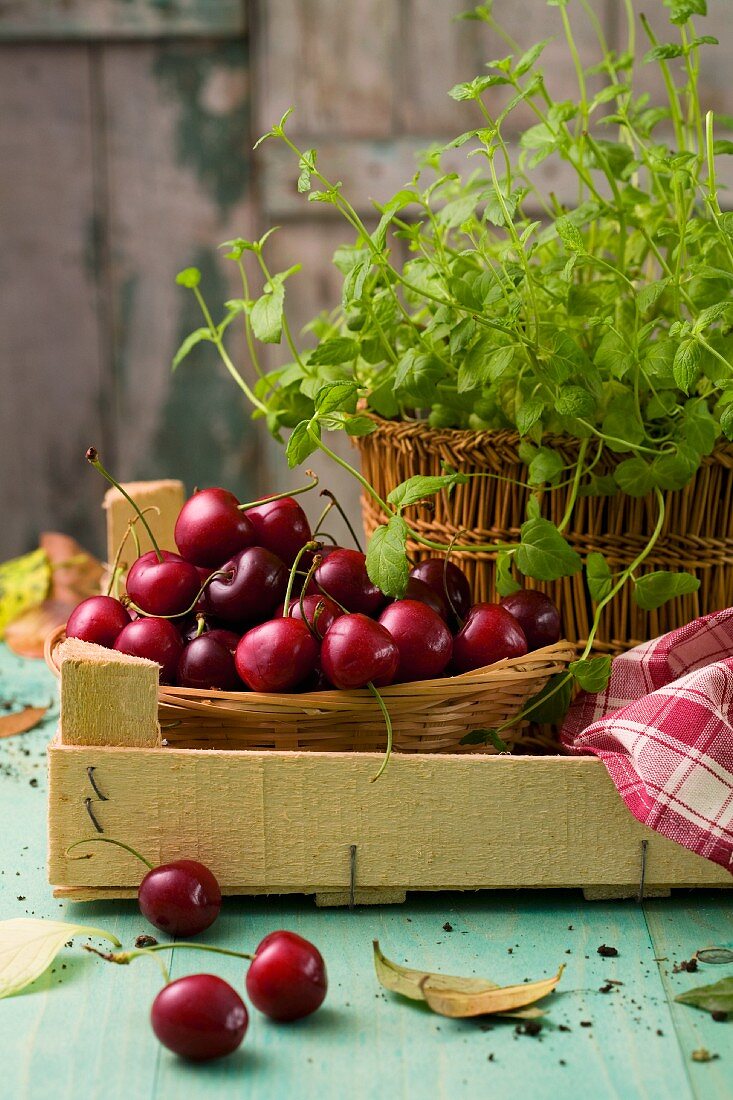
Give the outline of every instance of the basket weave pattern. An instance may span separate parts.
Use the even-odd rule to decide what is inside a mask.
[[[733,602],[733,444],[721,444],[706,458],[690,484],[680,491],[666,492],[666,517],[660,538],[638,574],[661,569],[690,571],[701,580],[699,592],[673,600],[656,611],[646,612],[636,606],[627,585],[605,609],[597,638],[597,651],[617,653]],[[397,484],[416,474],[439,475],[444,463],[466,473],[484,472],[526,483],[527,469],[518,456],[519,436],[511,431],[434,430],[419,422],[389,422],[373,416],[377,430],[356,440],[361,456],[362,472],[383,499]],[[410,510],[411,521],[422,535],[446,543],[459,531],[463,545],[517,540],[531,490],[491,477],[477,477],[436,498],[434,510],[423,507]],[[575,506],[568,541],[582,556],[593,550],[604,554],[614,572],[627,566],[645,544],[657,518],[655,497],[633,498],[619,492],[615,496],[579,498]],[[528,578],[527,585],[547,592],[561,609],[565,636],[574,644],[587,638],[593,614],[581,574],[540,584]],[[495,600],[493,554],[455,554],[471,583],[475,600]],[[570,487],[547,493],[542,514],[557,523],[564,513]],[[549,437],[542,442],[558,451],[568,465],[577,459],[579,442],[566,437]],[[384,518],[369,497],[361,498],[364,527],[369,535]],[[594,470],[605,475],[626,455],[614,456],[605,452]],[[413,542],[409,551],[418,559],[431,554]]]
[[[161,685],[159,692],[159,713],[162,735],[167,744],[178,748],[214,748],[292,751],[384,751],[386,740],[385,722],[377,703],[368,691],[329,691],[295,694],[207,691]],[[574,649],[563,641],[521,657],[505,660],[482,669],[452,677],[391,686],[379,689],[393,722],[395,752],[496,752],[493,746],[460,745],[461,738],[474,729],[497,726],[510,721],[555,673],[562,672],[574,655]],[[509,747],[553,747],[543,734],[524,732],[520,725],[501,734]],[[60,672],[56,652],[64,637],[63,627],[47,639],[46,659],[53,672]]]

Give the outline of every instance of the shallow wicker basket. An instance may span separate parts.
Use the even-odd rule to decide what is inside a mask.
[[[701,615],[727,607],[733,599],[733,444],[719,444],[683,490],[667,492],[665,521],[659,541],[638,572],[642,574],[659,569],[689,571],[701,579],[698,592],[674,599],[652,613],[641,610],[632,600],[627,586],[605,610],[597,637],[596,651],[618,653],[684,624]],[[463,472],[485,472],[524,483],[527,469],[518,456],[519,436],[511,431],[485,431],[433,430],[420,421],[390,422],[372,415],[377,430],[356,440],[361,455],[362,473],[383,499],[398,484],[415,474],[440,475],[444,463]],[[498,541],[517,541],[530,490],[492,477],[480,477],[435,498],[435,507],[410,510],[411,520],[422,535],[446,543],[460,531],[460,542],[479,545]],[[570,543],[582,556],[592,550],[604,553],[614,573],[631,563],[645,544],[657,518],[655,497],[633,498],[620,492],[612,496],[579,499],[574,509],[571,530],[566,533]],[[586,639],[593,613],[581,574],[548,583],[527,582],[547,592],[561,609],[566,637],[575,644]],[[455,554],[471,581],[475,600],[495,600],[493,555],[485,553]],[[569,488],[548,493],[542,513],[557,523],[565,512]],[[579,442],[566,437],[546,437],[542,443],[558,451],[567,464],[577,459]],[[361,499],[364,527],[369,535],[384,518],[370,498]],[[596,466],[596,473],[608,474],[617,462],[628,456],[605,453]],[[410,549],[417,559],[430,554],[414,543]]]
[[[280,694],[212,691],[162,686],[159,691],[159,718],[165,743],[180,748],[207,748],[342,751],[384,751],[386,738],[384,718],[375,700],[367,690]],[[528,701],[544,687],[551,675],[561,672],[575,655],[573,647],[563,642],[465,674],[428,681],[391,685],[380,690],[393,722],[395,752],[496,752],[493,746],[461,745],[461,739],[476,728],[491,728],[511,721]],[[509,747],[552,748],[544,735],[527,731],[518,726],[502,732],[502,737]],[[62,627],[47,638],[45,653],[48,666],[58,675],[57,650],[65,635]]]

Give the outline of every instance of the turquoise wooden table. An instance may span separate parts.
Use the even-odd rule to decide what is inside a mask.
[[[733,911],[730,897],[713,893],[681,893],[671,899],[643,902],[585,903],[579,891],[544,893],[445,894],[410,898],[405,906],[318,911],[311,899],[227,899],[218,924],[200,940],[250,951],[269,930],[288,927],[316,942],[326,958],[330,979],[329,997],[320,1013],[295,1025],[275,1025],[253,1011],[245,1043],[233,1057],[198,1067],[182,1063],[158,1045],[147,1022],[150,1005],[162,982],[158,967],[144,958],[129,967],[112,967],[75,946],[62,952],[51,970],[23,993],[0,1003],[0,1095],[11,1100],[184,1100],[245,1095],[251,1100],[353,1097],[502,1097],[682,1100],[733,1097],[733,1022],[714,1022],[708,1014],[672,1002],[678,992],[731,974],[733,967],[701,966],[698,974],[673,973],[674,965],[705,945],[733,945]],[[146,926],[134,902],[76,905],[52,899],[45,877],[45,745],[56,723],[53,705],[43,724],[31,732],[0,741],[0,918],[33,915],[91,923],[112,931],[129,947]],[[376,936],[389,956],[416,966],[483,976],[505,984],[547,976],[567,964],[559,992],[544,1002],[548,1012],[538,1036],[519,1034],[510,1020],[449,1021],[379,989],[372,970],[371,942]],[[0,704],[11,698],[40,706],[55,699],[55,685],[41,662],[20,662],[0,646]],[[210,969],[243,991],[243,964],[237,959],[178,952],[170,962],[173,976]],[[617,947],[618,957],[605,959],[596,952],[601,943]],[[702,1064],[691,1057],[700,1047],[717,1056]]]

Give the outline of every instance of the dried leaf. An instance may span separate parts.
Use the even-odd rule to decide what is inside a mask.
[[[0,639],[4,636],[5,627],[26,609],[41,603],[48,593],[50,585],[51,571],[49,559],[45,551],[40,549],[0,564]]]
[[[48,708],[25,707],[22,711],[0,717],[0,739],[10,737],[30,730],[40,722],[46,713]]]
[[[74,936],[81,934],[109,940],[117,949],[122,945],[115,936],[98,929],[76,924],[28,918],[17,918],[0,922],[0,999],[15,994],[36,980],[50,964],[64,945]]]
[[[709,1012],[718,1012],[729,1013],[733,1012],[733,975],[709,985],[695,988],[682,993],[675,998],[676,1002],[687,1004],[697,1007]]]
[[[495,991],[501,987],[490,981],[481,978],[453,976],[407,968],[400,965],[387,958],[380,949],[379,942],[375,940],[373,946],[375,971],[380,984],[387,989],[414,1000],[423,1001],[427,1000],[424,990],[425,984],[429,979],[433,990],[458,990],[467,995],[477,995]],[[545,1015],[541,1010],[528,1008],[523,1011],[500,1013],[526,1019]]]
[[[733,963],[733,950],[721,947],[711,947],[698,950],[695,955],[696,959],[701,962],[708,964],[726,964]]]
[[[482,992],[467,992],[459,989],[439,988],[429,979],[423,982],[423,990],[426,1002],[434,1012],[453,1018],[464,1018],[488,1014],[509,1013],[529,1005],[551,993],[557,985],[565,968],[562,964],[554,977],[530,983],[508,986]]]

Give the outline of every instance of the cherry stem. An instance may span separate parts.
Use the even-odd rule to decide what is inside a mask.
[[[290,602],[298,564],[306,552],[313,551],[318,549],[318,544],[313,541],[309,541],[299,550],[295,558],[291,567],[285,594],[285,600],[283,610],[283,618],[289,617],[290,611]]]
[[[202,636],[205,631],[206,627],[205,616],[203,613],[198,613],[196,617],[197,621],[197,628],[195,637],[198,638]]]
[[[120,952],[116,954],[112,952],[103,952],[89,945],[83,945],[84,949],[106,961],[115,963],[119,965],[127,965],[135,958],[145,955],[151,955],[161,971],[164,981],[166,985],[170,983],[170,974],[168,969],[162,959],[157,956],[152,954],[152,948],[142,948],[134,951]]]
[[[363,553],[363,549],[360,541],[345,511],[335,496],[330,490],[324,489],[320,495],[327,497],[333,506],[335,506],[346,526],[359,552]]]
[[[140,545],[134,528],[140,517],[140,516],[135,516],[128,522],[126,530],[118,546],[114,561],[112,565],[112,570],[107,592],[108,596],[112,594],[113,589],[116,589],[117,575],[120,568],[120,561],[122,552],[129,536],[132,534],[136,545],[137,557],[140,557]],[[154,511],[160,516],[160,509],[152,505],[140,511],[142,516],[147,511]]]
[[[112,844],[126,851],[134,856],[144,864],[149,870],[153,870],[154,865],[151,863],[135,849],[124,843],[114,839],[100,836],[83,839],[75,842],[66,849],[65,854],[68,858],[68,853],[79,845],[98,842]],[[74,859],[84,859],[91,858],[91,853],[85,856],[71,857]]]
[[[447,579],[447,572],[450,555],[458,537],[463,531],[460,529],[453,534],[446,552],[443,565],[443,580],[444,592],[446,599],[453,614],[459,625],[462,627],[463,621],[456,608],[450,596]]]
[[[314,611],[313,624],[309,622],[305,613],[304,600],[308,586],[318,567],[323,560],[321,555],[315,554],[311,567],[308,572],[303,583],[299,597],[299,606],[302,619],[306,624],[313,635],[320,641],[321,637],[316,628],[315,622],[319,607],[324,606],[321,600]]]
[[[319,480],[318,476],[311,469],[305,471],[306,475],[312,478],[312,483],[292,490],[286,490],[258,500],[238,505],[238,509],[244,511],[261,505],[296,496],[312,490],[317,486]]]
[[[370,783],[378,780],[385,770],[391,756],[393,740],[393,729],[390,715],[383,698],[371,680],[366,685],[370,692],[376,700],[382,712],[387,729],[387,745],[385,755],[380,768],[376,775],[371,778]]]
[[[160,618],[170,620],[177,619],[190,613],[195,609],[196,605],[206,589],[210,584],[214,580],[221,577],[233,577],[233,570],[222,570],[213,573],[204,581],[190,606],[184,610],[178,613],[170,615],[154,615],[143,610],[131,600],[128,595],[126,602],[126,606],[132,607],[135,612],[142,617]]]
[[[158,944],[145,948],[137,949],[141,952],[155,952],[168,949],[175,950],[182,948],[208,951],[228,956],[240,958],[251,961],[255,958],[254,954],[241,952],[229,949],[225,949],[218,946],[188,942],[179,942]]]
[[[114,487],[121,493],[131,506],[143,524],[150,539],[157,558],[161,563],[164,559],[161,551],[150,527],[143,513],[137,504],[118,481],[105,469],[100,460],[96,448],[90,446],[86,453],[87,461]]]
[[[320,532],[322,525],[329,513],[335,505],[335,500],[330,500],[323,510],[313,530],[313,538]]]

